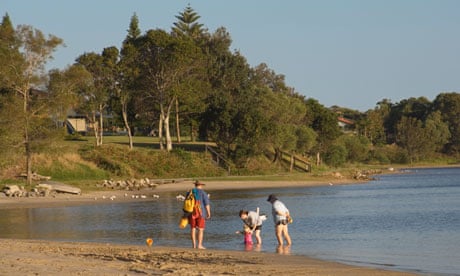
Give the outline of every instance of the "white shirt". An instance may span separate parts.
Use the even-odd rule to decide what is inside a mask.
[[[272,213],[275,224],[282,220],[286,220],[287,219],[285,215],[283,214],[289,213],[289,211],[285,205],[281,202],[281,201],[277,200],[272,204]],[[279,215],[279,213],[281,213],[284,215]]]

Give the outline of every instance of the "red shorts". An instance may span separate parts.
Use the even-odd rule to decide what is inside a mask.
[[[205,229],[205,218],[201,216],[194,218],[190,215],[189,218],[189,223],[192,229],[193,228]]]

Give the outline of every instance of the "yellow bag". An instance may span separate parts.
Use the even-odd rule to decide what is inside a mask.
[[[183,229],[184,228],[188,225],[188,218],[184,216],[185,217],[182,217],[179,224],[179,228]]]
[[[194,209],[195,205],[195,198],[192,190],[190,190],[185,200],[184,199],[183,210],[186,213],[192,213]]]

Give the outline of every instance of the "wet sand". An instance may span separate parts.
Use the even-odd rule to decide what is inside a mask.
[[[390,271],[346,265],[332,262],[321,261],[302,256],[291,256],[272,253],[242,252],[235,251],[205,250],[182,248],[156,247],[154,243],[152,247],[114,244],[84,243],[55,242],[26,240],[0,240],[0,275],[153,275],[348,275],[371,275],[380,276],[413,275],[408,273]]]

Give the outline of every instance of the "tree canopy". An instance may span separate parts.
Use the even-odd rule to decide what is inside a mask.
[[[161,149],[168,151],[173,149],[173,135],[177,138],[176,143],[181,143],[181,134],[215,144],[217,151],[237,167],[245,168],[252,158],[272,152],[274,162],[281,162],[283,153],[302,156],[320,166],[324,164],[336,166],[349,162],[414,162],[435,157],[442,154],[457,157],[460,149],[460,94],[456,92],[440,93],[432,102],[424,97],[406,99],[393,103],[388,99],[382,99],[374,109],[362,112],[336,106],[329,108],[324,106],[315,99],[301,95],[286,83],[285,76],[274,71],[265,62],[252,67],[240,52],[231,49],[232,38],[224,26],[210,32],[201,22],[199,15],[189,4],[176,18],[170,30],[150,29],[143,32],[139,29],[139,19],[136,14],[131,17],[121,47],[107,46],[99,52],[81,53],[73,65],[61,70],[44,71],[46,62],[52,58],[52,54],[64,41],[52,35],[47,36],[28,25],[14,28],[8,15],[4,15],[0,28],[0,62],[8,66],[0,66],[0,137],[7,143],[19,145],[17,137],[22,137],[23,153],[30,158],[31,154],[39,150],[39,141],[54,135],[53,127],[62,126],[70,110],[85,115],[96,138],[96,146],[102,145],[104,132],[111,127],[124,128],[128,133],[132,149],[132,135],[154,134],[159,136]],[[12,112],[14,106],[21,104],[21,112]],[[398,147],[398,158],[388,146]],[[348,123],[347,127],[340,127],[338,118]],[[28,160],[28,172],[32,170]]]

